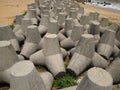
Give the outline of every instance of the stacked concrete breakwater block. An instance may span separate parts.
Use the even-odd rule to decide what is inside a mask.
[[[35,0],[35,2],[27,6],[26,15],[17,15],[16,18],[15,29],[14,27],[13,32],[9,26],[10,25],[0,25],[0,83],[5,82],[10,84],[10,90],[51,90],[53,83],[54,79],[61,77],[68,73],[76,77],[83,75],[83,79],[81,81],[78,86],[71,87],[63,89],[64,90],[112,90],[113,83],[114,85],[120,84],[120,75],[119,71],[120,57],[120,25],[116,23],[109,25],[109,18],[104,17],[100,20],[98,12],[91,12],[87,15],[84,14],[84,8],[79,5],[80,4],[73,0]],[[45,72],[38,73],[34,65],[43,66],[47,68]],[[68,56],[70,59],[68,63],[67,67],[63,64]]]

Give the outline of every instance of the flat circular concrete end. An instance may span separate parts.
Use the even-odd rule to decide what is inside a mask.
[[[13,67],[11,69],[11,74],[16,77],[21,77],[27,75],[32,72],[32,71],[34,68],[34,66],[32,62],[28,61],[21,61],[13,65]]]
[[[113,84],[113,80],[111,76],[108,72],[103,69],[95,67],[93,68],[92,68],[89,70],[88,70],[87,74],[89,79],[95,84],[99,86],[104,87],[111,86]]]
[[[92,24],[96,25],[100,25],[101,24],[97,21],[91,21]]]
[[[83,34],[82,37],[87,38],[94,38],[94,36],[90,34]]]
[[[52,34],[48,33],[44,36],[47,38],[56,38],[58,36],[56,34]]]
[[[28,25],[28,29],[33,29],[38,27],[34,25],[30,25],[29,27]]]
[[[0,47],[5,47],[10,45],[10,42],[8,41],[0,41]]]

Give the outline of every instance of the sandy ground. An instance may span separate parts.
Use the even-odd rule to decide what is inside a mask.
[[[89,12],[99,12],[100,13],[100,17],[109,17],[109,20],[113,22],[120,23],[120,11],[116,10],[107,9],[103,8],[100,8],[96,6],[92,6],[87,4],[80,4],[83,8],[84,6],[85,14],[89,14]]]
[[[14,19],[17,14],[22,14],[26,11],[27,7],[27,4],[29,4],[35,1],[33,0],[0,0],[0,24],[12,24]]]
[[[12,24],[14,20],[16,15],[18,14],[22,14],[26,11],[27,7],[27,4],[33,3],[35,1],[33,0],[0,0],[0,24]],[[85,13],[89,14],[87,13],[91,12],[96,11],[100,13],[100,17],[106,16],[110,18],[111,21],[115,22],[120,23],[120,11],[117,11],[106,9],[95,7],[94,6],[81,4],[81,6],[85,8]]]

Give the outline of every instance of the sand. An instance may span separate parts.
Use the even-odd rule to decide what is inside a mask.
[[[23,14],[27,9],[27,4],[33,3],[35,1],[33,0],[0,0],[0,24],[12,24],[14,20],[16,15],[19,14]],[[120,10],[119,12],[115,10],[103,9],[104,8],[95,7],[90,5],[84,4],[86,5],[82,4],[80,5],[83,6],[85,9],[85,13],[88,14],[90,12],[96,11],[100,13],[100,17],[106,16],[110,18],[111,21],[115,22],[120,23]]]
[[[109,9],[101,8],[99,7],[86,4],[80,4],[83,8],[84,6],[85,14],[89,14],[89,12],[99,12],[100,14],[100,18],[103,17],[109,17],[109,20],[112,22],[120,23],[120,11],[116,10]]]
[[[33,0],[0,0],[0,24],[12,24],[14,20],[16,15],[19,14],[23,14],[27,9],[27,4],[33,3],[35,1]]]

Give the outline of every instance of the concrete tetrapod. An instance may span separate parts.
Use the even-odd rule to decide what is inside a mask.
[[[94,39],[93,35],[88,34],[84,34],[81,36],[81,40],[80,38],[78,45],[76,47],[75,53],[73,55],[67,68],[67,71],[71,73],[72,75],[77,76],[81,73],[87,68],[90,66],[92,60],[93,54],[94,56],[95,48]]]
[[[103,28],[104,27],[108,26],[109,21],[108,17],[103,17],[100,22],[100,24]]]
[[[51,73],[50,73],[46,71],[47,72],[44,72],[40,73],[40,77],[41,77],[45,85],[46,89],[47,90],[51,90],[52,88],[52,86],[54,79]]]
[[[20,44],[24,42],[26,34],[27,27],[30,25],[32,25],[32,23],[30,19],[28,18],[24,18],[22,19],[21,28],[16,32],[15,33],[15,34],[17,38],[17,40],[18,40]]]
[[[100,23],[97,21],[91,21],[90,26],[88,30],[88,33],[93,35],[95,40],[95,45],[97,45],[100,38]]]
[[[17,53],[21,52],[20,51],[20,47],[16,37],[14,33],[9,26],[10,25],[1,25],[0,28],[0,42],[2,40],[6,40],[10,41],[11,44]]]
[[[13,90],[47,90],[43,81],[39,74],[34,66],[32,62],[28,61],[21,61],[17,63],[12,66],[11,71],[10,85],[10,89]]]
[[[58,21],[59,29],[62,29],[64,26],[65,22],[65,18],[66,14],[64,12],[60,12],[58,15]]]
[[[76,8],[71,8],[69,15],[69,17],[73,19],[77,19],[77,12]]]
[[[19,61],[18,57],[14,49],[10,43],[9,41],[0,41],[0,82],[3,82],[10,83],[10,73],[11,69],[10,69],[12,65]]]
[[[114,58],[118,56],[120,52],[120,50],[115,44],[113,50],[112,55]]]
[[[46,60],[45,58],[45,63],[49,70],[51,71],[55,78],[56,78],[63,75],[65,73],[65,69],[63,60],[62,55],[61,53],[59,44],[57,35],[55,34],[46,34],[44,39],[43,52],[45,56]]]
[[[46,33],[48,29],[49,19],[49,15],[44,14],[40,17],[42,17],[39,25],[38,29],[42,37],[45,33]]]
[[[41,37],[37,28],[37,26],[31,25],[32,26],[28,26],[26,37],[26,39],[25,44],[24,44],[20,54],[24,56],[25,58],[29,58],[30,56],[31,55],[36,51],[39,49],[39,43],[41,39]]]
[[[37,25],[38,23],[37,16],[36,9],[29,9],[29,19],[31,20],[32,24],[33,25]]]
[[[71,50],[70,49],[75,47],[76,43],[77,42],[73,41],[70,37],[68,38],[67,38],[61,41],[60,43],[61,47],[67,50]]]
[[[68,37],[72,36],[71,35],[72,30],[73,26],[73,19],[71,18],[66,18],[65,23],[65,29],[64,27],[65,35]]]
[[[84,26],[87,24],[91,23],[90,22],[89,16],[83,15],[80,17],[80,24]]]
[[[21,26],[23,15],[16,15],[15,25],[13,26],[15,26],[13,30],[13,32],[14,32],[18,31],[21,27]]]
[[[76,90],[112,90],[113,80],[111,76],[108,72],[103,69],[95,67],[93,68],[90,69],[90,71],[89,69],[87,73],[82,80],[78,86]]]
[[[99,13],[97,12],[90,12],[89,15],[91,21],[98,21],[99,15]]]
[[[58,34],[59,27],[58,26],[58,21],[53,19],[51,20],[50,21],[48,27],[48,33],[53,34]]]
[[[119,25],[116,23],[111,23],[113,24],[108,27],[108,28],[116,32],[117,32],[118,28],[119,30]]]
[[[58,38],[60,42],[67,38],[68,37],[64,36],[60,31],[58,34]]]
[[[71,39],[74,41],[79,41],[81,37],[81,36],[84,32],[83,29],[83,25],[74,25],[73,28],[71,35]]]
[[[40,50],[30,56],[30,61],[31,61],[36,65],[40,65],[44,66],[45,64],[45,55],[43,54],[43,50]],[[66,58],[67,54],[67,51],[65,49],[61,48],[60,47],[63,59]]]
[[[119,69],[120,67],[120,57],[117,57],[110,65],[106,70],[110,73],[113,79],[113,83],[115,84],[119,84],[120,82],[120,73]]]
[[[106,61],[108,60],[106,60],[101,56],[97,53],[95,52],[93,57],[92,60],[92,66],[97,67],[99,67],[105,69],[107,68],[109,63]]]
[[[85,15],[82,15],[80,18],[80,24],[83,25],[84,29],[84,33],[87,34],[88,34],[87,30],[88,30],[90,22],[90,20],[89,16]]]
[[[103,34],[100,39],[98,43],[97,50],[98,54],[102,55],[104,58],[109,59],[109,58],[111,55],[113,51],[114,44],[115,36],[115,31],[108,29],[103,33]]]
[[[84,14],[84,8],[83,7],[79,7],[79,12],[80,14]]]
[[[120,25],[119,28],[116,32],[116,44],[120,49]]]

